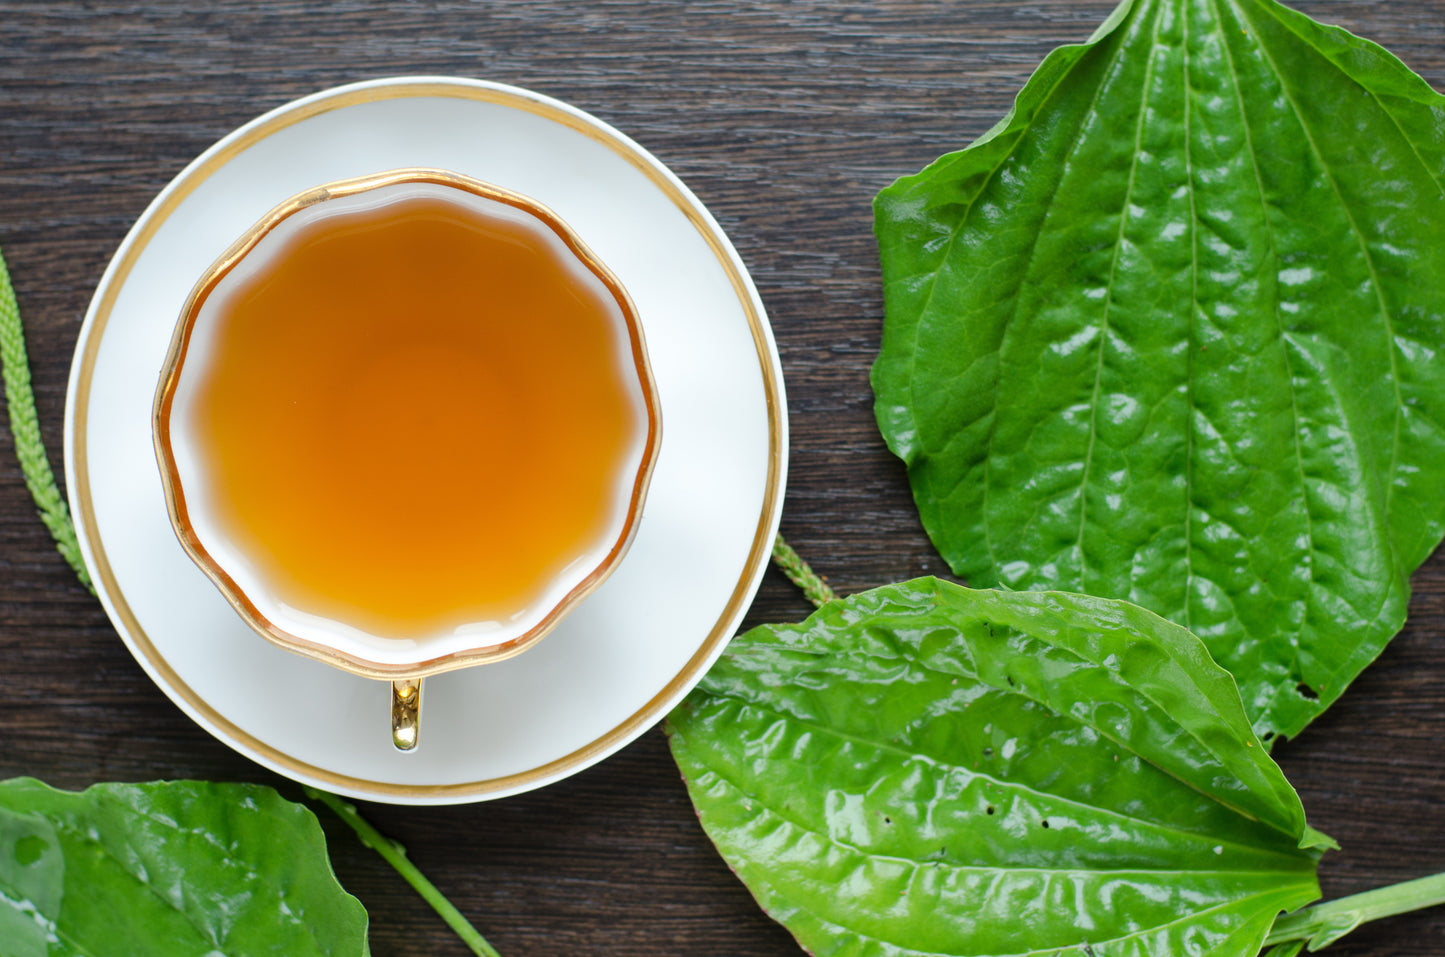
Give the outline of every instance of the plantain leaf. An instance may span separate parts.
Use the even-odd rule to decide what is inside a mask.
[[[0,782],[0,955],[7,957],[98,957],[165,954],[169,957],[367,955],[367,915],[361,904],[341,889],[330,868],[322,832],[311,812],[260,786],[195,782],[96,785],[81,793],[58,791],[30,778]]]
[[[1253,734],[1232,680],[1189,632],[1129,603],[1068,594],[973,591],[933,579],[918,579],[827,604],[802,625],[763,626],[741,636],[669,720],[670,744],[706,831],[761,905],[813,954],[873,957],[1009,955],[1255,957],[1277,915],[1318,897],[1315,867],[1326,838],[1306,827],[1299,799]]]
[[[1013,112],[978,143],[884,189],[875,203],[887,313],[881,353],[873,371],[877,419],[890,448],[905,461],[924,526],[954,571],[976,585],[1063,589],[1131,600],[1190,628],[1236,677],[1258,733],[1294,735],[1331,703],[1404,624],[1410,574],[1440,541],[1445,524],[1445,328],[1444,100],[1384,49],[1265,0],[1126,0],[1089,43],[1054,50],[1020,94]]]

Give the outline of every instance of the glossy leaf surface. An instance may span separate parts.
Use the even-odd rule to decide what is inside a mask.
[[[872,957],[1009,955],[1255,957],[1277,914],[1318,897],[1314,866],[1326,839],[1306,827],[1299,799],[1253,734],[1232,680],[1185,630],[1128,603],[1067,594],[973,591],[933,579],[919,579],[829,603],[801,625],[759,627],[739,638],[670,720],[671,746],[707,833],[762,906],[814,954]]]
[[[0,782],[0,953],[7,957],[96,957],[162,955],[167,957],[367,955],[367,915],[362,905],[339,886],[331,870],[321,829],[308,809],[284,800],[268,787],[187,782],[128,785],[99,784],[81,793],[58,791],[30,778]]]
[[[1444,100],[1384,49],[1265,0],[1126,0],[1089,43],[1052,52],[1019,96],[1014,111],[984,139],[883,190],[875,204],[888,310],[882,349],[873,374],[878,422],[890,446],[906,463],[924,525],[955,573],[977,586],[1061,589],[1132,600],[1190,628],[1235,675],[1259,733],[1294,735],[1333,701],[1405,622],[1409,575],[1439,542],[1445,525],[1445,283]]]

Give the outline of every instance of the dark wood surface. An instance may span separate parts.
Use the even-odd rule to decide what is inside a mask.
[[[243,3],[0,0],[0,235],[26,323],[41,421],[57,469],[67,373],[81,318],[108,258],[148,201],[185,163],[235,126],[294,97],[347,81],[421,72],[478,77],[529,87],[574,103],[619,127],[668,163],[714,212],[741,252],[769,309],[785,370],[793,439],[783,533],[843,593],[945,569],[920,529],[901,466],[886,452],[872,419],[867,373],[879,340],[882,308],[869,202],[879,187],[980,135],[1000,117],[1038,61],[1058,43],[1084,40],[1112,6],[1107,0],[609,3],[518,3],[255,0]],[[799,952],[788,934],[761,913],[703,836],[657,728],[613,758],[552,788],[496,802],[430,810],[362,806],[506,955],[785,955]],[[132,660],[98,605],[72,578],[34,514],[5,433],[0,448],[0,778],[31,774],[59,786],[186,777],[256,781],[296,789],[213,740],[172,705]],[[1417,574],[1409,626],[1325,717],[1276,752],[1316,825],[1342,841],[1320,870],[1330,898],[1445,869],[1445,559],[1437,555]],[[467,951],[380,860],[328,823],[337,874],[370,910],[377,955],[460,955]],[[1387,45],[1438,89],[1445,88],[1445,0],[1310,1],[1298,8]],[[1331,950],[1342,955],[1445,955],[1445,908],[1371,925]],[[799,619],[810,610],[795,588],[770,570],[746,623]]]

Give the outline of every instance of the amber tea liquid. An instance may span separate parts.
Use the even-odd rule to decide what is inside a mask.
[[[317,205],[287,218],[250,253],[203,306],[206,341],[191,342],[204,366],[189,412],[210,510],[276,598],[292,608],[387,637],[416,638],[489,622],[506,623],[548,601],[559,575],[605,557],[624,525],[649,427],[624,316],[613,292],[541,221],[525,210],[442,186],[406,184]]]

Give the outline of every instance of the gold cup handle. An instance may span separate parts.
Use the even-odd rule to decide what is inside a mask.
[[[391,685],[391,722],[393,743],[397,750],[405,752],[415,749],[418,744],[422,678],[395,680]]]

